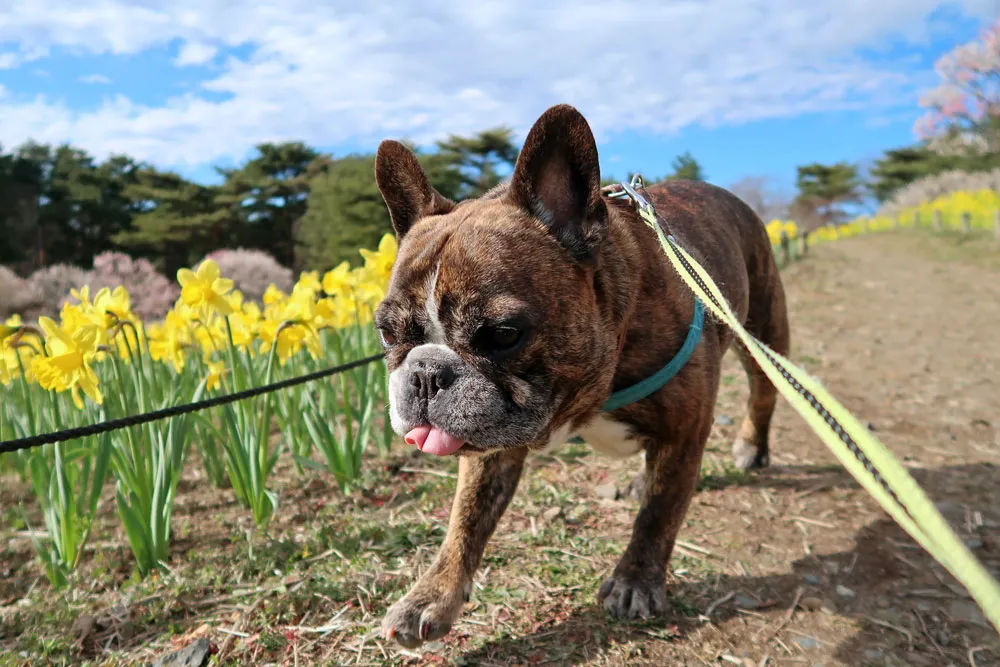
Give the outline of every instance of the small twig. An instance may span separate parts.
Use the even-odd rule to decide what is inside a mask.
[[[243,638],[247,638],[250,636],[249,633],[227,628],[221,628],[221,627],[217,629],[219,632],[230,635]]]
[[[363,652],[368,639],[368,637],[364,636],[360,645],[357,650],[357,657],[354,664],[359,664],[363,656]]]
[[[264,604],[264,596],[261,596],[249,607],[245,609],[238,624],[238,628],[244,628],[248,620],[258,608]],[[228,652],[230,651],[237,635],[231,633],[227,633],[229,634],[223,644],[219,649],[218,656],[220,664],[224,664],[224,661],[227,657]],[[242,632],[241,629],[236,632]]]
[[[793,496],[796,499],[800,499],[823,490],[825,490],[833,486],[833,483],[828,482],[824,482],[824,483],[814,486],[799,493]]]
[[[425,474],[447,478],[457,479],[457,475],[443,471],[441,471],[430,469],[421,469],[417,468],[401,467],[399,471],[416,474]]]
[[[305,563],[310,563],[324,559],[331,555],[336,555],[343,561],[348,564],[351,562],[337,549],[332,547],[321,553],[302,560]]]
[[[949,583],[948,583],[937,569],[932,567],[931,571],[941,584],[961,598],[968,599],[971,597],[966,591],[953,586]]]
[[[693,551],[685,547],[675,543],[675,548],[680,551],[683,555],[700,561],[704,561],[705,557],[703,555]]]
[[[563,554],[572,557],[587,561],[593,563],[597,563],[594,559],[567,550],[555,548],[543,548],[543,551]]]
[[[319,627],[295,626],[289,626],[289,630],[294,630],[298,632],[308,633],[325,634],[335,630],[341,629],[343,625],[334,622],[350,608],[350,607],[346,605],[338,612],[324,625]]]
[[[971,667],[978,667],[977,662],[976,664],[975,654],[981,651],[987,650],[987,647],[983,646],[977,646],[969,649],[968,654],[968,659]]]
[[[793,517],[788,517],[788,520],[795,521],[800,521],[805,523],[814,525],[830,529],[835,529],[836,527],[834,525],[813,519],[801,516],[795,516]]]
[[[911,649],[913,646],[913,635],[907,630],[877,618],[869,616],[865,616],[866,619],[880,626],[893,630],[902,634],[907,638]]]
[[[799,586],[797,589],[794,599],[782,620],[774,630],[769,633],[762,644],[772,638],[777,638],[777,634],[792,620],[796,609],[804,593],[803,587]]]
[[[703,619],[710,622],[712,613],[714,612],[716,608],[736,595],[734,591],[730,591],[724,596],[711,603],[702,616]]]
[[[845,570],[845,574],[850,574],[853,570],[859,558],[859,555],[856,551],[853,555],[851,562],[847,569]]]
[[[924,620],[917,610],[914,609],[913,612],[920,624],[925,635],[935,649],[942,657],[946,657],[942,649],[930,633]]]
[[[790,649],[779,637],[775,636],[773,638],[786,652],[790,656],[794,654]]]
[[[679,540],[675,540],[675,545],[687,550],[702,554],[709,557],[721,559],[723,558],[706,549],[695,544]]]

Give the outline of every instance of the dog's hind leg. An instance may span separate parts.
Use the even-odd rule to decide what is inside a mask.
[[[735,342],[733,348],[743,365],[749,381],[750,391],[746,414],[732,448],[735,465],[742,469],[766,467],[769,463],[769,432],[778,394],[777,389],[759,366],[740,343]],[[760,271],[750,275],[750,294],[748,314],[745,328],[759,340],[780,354],[787,355],[790,347],[790,334],[785,296],[779,272],[772,253],[768,251]]]

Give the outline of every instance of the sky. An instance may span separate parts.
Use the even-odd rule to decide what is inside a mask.
[[[382,138],[409,139],[424,147],[443,137],[507,125],[521,141],[534,120],[553,103],[573,103],[588,119],[597,137],[603,175],[622,177],[636,170],[650,177],[664,176],[677,155],[688,150],[703,166],[707,179],[725,187],[746,176],[766,176],[782,189],[794,186],[795,166],[810,162],[871,162],[885,150],[912,143],[920,93],[935,84],[934,61],[957,44],[968,41],[1000,11],[1000,0],[674,0],[657,2],[626,0],[389,0],[375,5],[337,0],[0,0],[0,145],[9,150],[29,139],[45,143],[68,142],[100,158],[120,152],[205,183],[219,180],[212,166],[235,166],[249,157],[257,143],[298,140],[335,155],[373,151]]]

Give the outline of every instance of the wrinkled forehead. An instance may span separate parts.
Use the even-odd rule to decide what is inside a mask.
[[[548,307],[544,296],[536,287],[538,281],[552,264],[559,249],[551,237],[538,223],[512,207],[493,201],[476,200],[462,205],[447,215],[426,219],[411,229],[401,244],[387,298],[387,305],[421,306],[432,299],[440,310],[475,311],[484,318],[500,319],[534,307]]]

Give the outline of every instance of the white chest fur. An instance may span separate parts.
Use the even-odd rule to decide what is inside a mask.
[[[579,436],[596,452],[615,458],[626,458],[639,453],[642,449],[641,440],[632,437],[628,425],[614,420],[603,414],[597,416],[590,422],[578,430]]]

